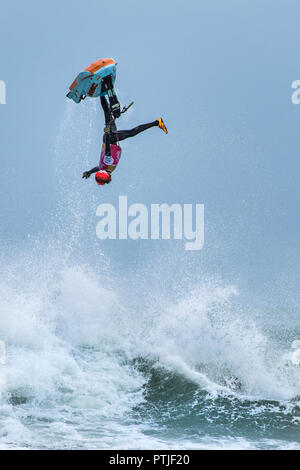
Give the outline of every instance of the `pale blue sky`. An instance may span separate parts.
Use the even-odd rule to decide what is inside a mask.
[[[220,271],[220,275],[265,291],[275,285],[286,286],[288,292],[294,292],[299,281],[299,206],[299,129],[300,107],[291,103],[291,82],[300,78],[299,43],[299,25],[300,3],[295,0],[178,0],[156,1],[118,0],[113,2],[95,1],[20,0],[15,2],[1,2],[0,19],[0,78],[7,84],[7,105],[0,105],[1,193],[1,238],[19,243],[26,239],[28,233],[47,232],[47,217],[57,203],[57,182],[53,159],[55,140],[66,105],[65,93],[76,74],[97,58],[111,56],[118,61],[117,88],[123,105],[132,99],[136,102],[133,111],[119,123],[120,129],[163,116],[169,129],[168,137],[153,130],[126,143],[120,165],[114,176],[114,182],[101,193],[101,201],[116,203],[119,194],[129,195],[131,202],[205,203],[206,212],[206,243],[202,252],[193,255],[198,263]],[[134,256],[151,254],[151,244],[107,243],[108,254],[120,262]],[[81,180],[81,172],[87,169],[83,162],[81,167],[75,142],[76,166],[69,158],[65,160],[66,182],[78,180],[79,191],[99,195],[99,187]],[[96,205],[87,200],[93,223],[87,229],[94,235]],[[97,164],[99,144],[95,141],[89,160],[90,166]],[[101,138],[103,119],[99,108],[97,124]],[[160,168],[154,181],[151,172]],[[76,113],[84,113],[86,108],[82,107]],[[182,180],[182,170],[187,173]]]

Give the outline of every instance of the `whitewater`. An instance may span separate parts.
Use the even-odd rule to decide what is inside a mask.
[[[1,253],[0,294],[0,340],[5,343],[6,357],[0,364],[0,449],[300,449],[300,366],[292,360],[291,342],[300,338],[300,325],[264,325],[256,321],[248,306],[242,304],[238,287],[199,272],[193,263],[180,263],[183,253],[165,251],[153,254],[154,262],[123,270],[111,260],[105,250],[105,242],[97,240],[95,233],[95,214],[99,199],[99,188],[80,180],[82,170],[92,167],[99,138],[97,124],[97,106],[83,103],[81,108],[68,101],[53,150],[53,164],[56,173],[57,203],[48,219],[44,233],[29,234],[21,247],[7,243]],[[175,266],[180,266],[179,275],[173,275]]]

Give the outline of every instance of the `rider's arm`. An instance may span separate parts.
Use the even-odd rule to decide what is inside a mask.
[[[84,172],[82,178],[89,178],[91,174],[96,173],[98,170],[99,172],[99,166],[97,166],[92,169],[88,171]]]

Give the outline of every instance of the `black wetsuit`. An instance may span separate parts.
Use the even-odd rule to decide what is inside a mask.
[[[105,132],[103,136],[103,141],[105,144],[105,155],[111,156],[110,145],[134,136],[152,127],[158,126],[160,124],[157,120],[150,123],[140,125],[136,127],[129,130],[117,130],[116,124],[105,96],[100,97],[101,104],[104,112],[105,120],[105,124],[108,129],[109,127],[109,132]],[[99,166],[98,166],[88,171],[89,175],[98,171],[99,171]]]

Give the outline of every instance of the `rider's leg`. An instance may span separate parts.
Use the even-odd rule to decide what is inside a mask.
[[[100,99],[101,105],[104,112],[105,120],[105,125],[107,125],[111,122],[113,118],[109,105],[105,96],[101,96]]]
[[[111,75],[108,75],[102,79],[102,85],[101,91],[104,92],[106,90],[110,105],[110,109],[115,119],[116,118],[120,117],[120,104],[116,95],[113,84]]]
[[[133,137],[142,132],[152,127],[158,126],[159,124],[158,120],[157,120],[150,123],[140,125],[132,129],[128,130],[126,130],[114,131],[110,133],[110,142],[113,143],[124,140],[130,137]]]

